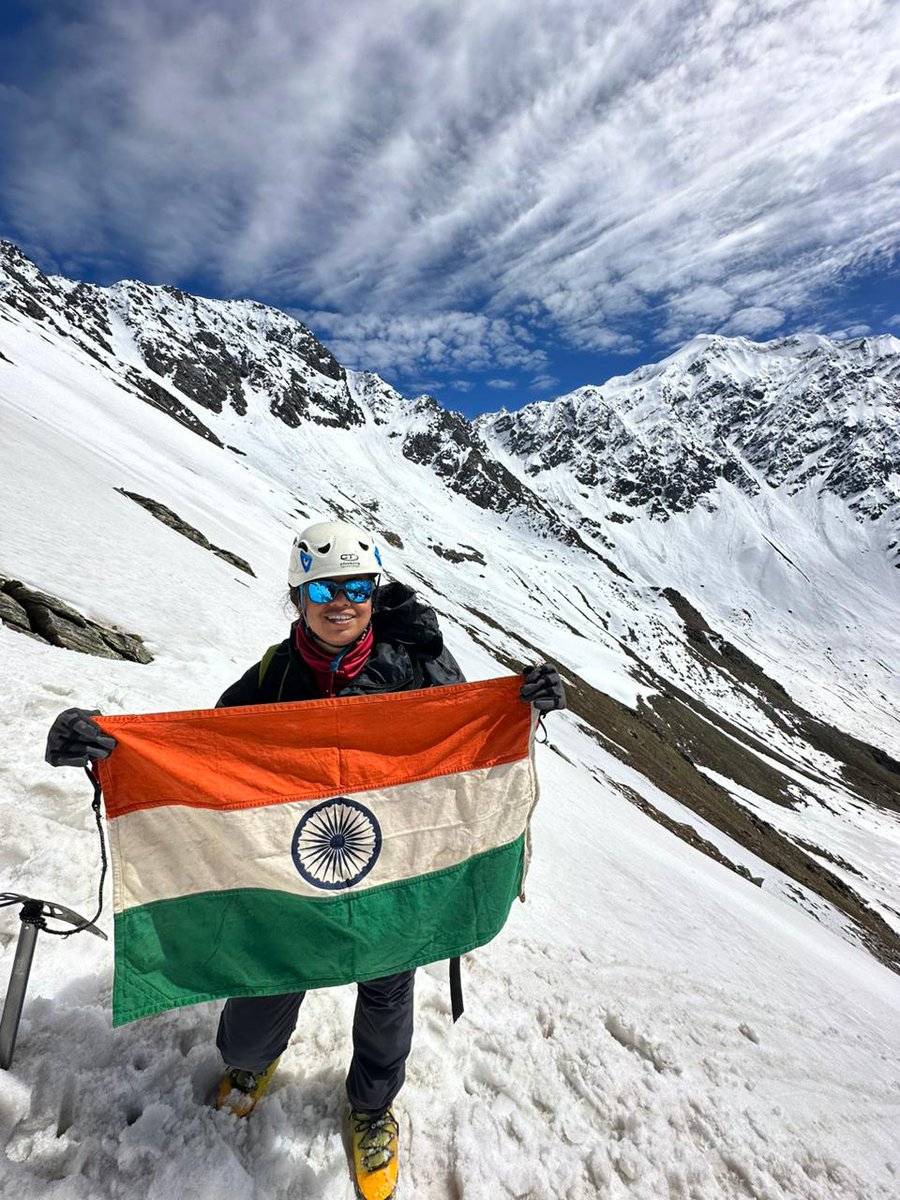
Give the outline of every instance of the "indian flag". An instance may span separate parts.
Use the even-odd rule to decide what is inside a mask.
[[[412,692],[226,709],[95,718],[119,742],[113,755],[97,764],[106,807],[114,885],[115,963],[113,1022],[117,1025],[177,1006],[231,996],[269,995],[377,978],[468,952],[492,939],[502,929],[514,898],[521,894],[528,855],[528,824],[538,793],[533,761],[534,714],[518,697],[521,681],[514,677]]]

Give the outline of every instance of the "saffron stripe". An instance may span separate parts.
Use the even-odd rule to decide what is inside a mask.
[[[419,877],[322,900],[272,890],[234,889],[205,893],[130,909],[115,916],[116,965],[113,1002],[113,1024],[118,1025],[175,1007],[232,996],[273,995],[378,978],[465,953],[491,940],[501,929],[523,882],[524,834],[511,843],[476,856],[459,865]]]
[[[118,740],[115,753],[98,764],[108,817],[113,820],[131,812],[173,804],[224,811],[343,795],[512,762],[528,754],[532,720],[531,707],[519,701],[520,679],[514,676],[476,683],[365,697],[342,697],[289,704],[170,713],[96,717],[97,723]]]

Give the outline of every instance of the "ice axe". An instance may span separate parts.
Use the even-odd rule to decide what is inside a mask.
[[[91,767],[86,767],[86,772],[94,787],[93,810],[100,839],[101,872],[98,893],[98,909],[93,918],[85,918],[66,906],[12,892],[0,893],[0,908],[21,904],[20,915],[21,927],[6,997],[0,1021],[0,1069],[7,1070],[11,1064],[38,935],[41,930],[65,938],[82,931],[90,932],[107,941],[107,936],[95,923],[102,911],[103,889],[107,868],[107,859],[100,812],[101,795],[99,782]],[[48,919],[63,921],[71,925],[72,929],[51,929],[47,924]]]
[[[0,893],[0,907],[21,903],[20,917],[21,927],[10,979],[0,1022],[0,1069],[8,1069],[11,1063],[38,935],[42,929],[48,929],[46,922],[47,918],[63,921],[77,927],[71,930],[47,932],[61,932],[65,935],[85,930],[107,941],[107,935],[89,920],[63,905],[14,893]]]

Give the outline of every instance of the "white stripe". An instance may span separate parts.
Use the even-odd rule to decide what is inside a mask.
[[[458,865],[474,855],[514,841],[526,827],[536,797],[535,776],[530,755],[516,762],[352,795],[349,799],[366,807],[376,816],[383,836],[381,852],[370,872],[350,889],[325,891],[305,881],[295,865],[291,850],[300,818],[323,801],[283,803],[259,808],[223,812],[174,805],[129,813],[109,823],[114,877],[114,907],[116,912],[149,902],[205,892],[242,888],[267,888],[320,899],[342,895]]]

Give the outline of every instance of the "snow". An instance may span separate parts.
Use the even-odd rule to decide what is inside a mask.
[[[527,895],[498,939],[464,960],[467,1014],[453,1026],[443,964],[418,972],[415,1041],[399,1109],[403,1141],[401,1200],[676,1198],[695,1200],[890,1200],[900,1195],[900,979],[834,929],[786,900],[773,871],[762,890],[683,844],[627,800],[628,787],[680,820],[698,821],[596,743],[570,714],[552,714],[537,758],[541,782]],[[286,565],[293,527],[333,507],[377,506],[375,524],[402,536],[387,568],[438,604],[447,641],[471,679],[505,673],[499,655],[523,658],[536,646],[632,706],[647,692],[620,644],[625,636],[748,728],[761,719],[739,698],[689,670],[677,618],[645,575],[652,530],[621,527],[637,583],[625,584],[567,549],[547,544],[444,490],[428,469],[403,460],[373,420],[357,430],[287,429],[258,404],[244,421],[196,410],[218,433],[231,421],[246,458],[218,449],[123,390],[72,344],[22,319],[2,325],[0,481],[3,533],[0,570],[145,637],[156,660],[148,666],[96,659],[44,645],[0,626],[5,734],[0,752],[0,886],[94,912],[98,865],[89,787],[81,772],[50,769],[42,760],[47,728],[57,711],[74,704],[116,713],[206,706],[283,632]],[[218,1005],[200,1005],[113,1030],[110,1023],[111,944],[82,933],[67,941],[41,935],[12,1069],[0,1074],[0,1196],[18,1200],[216,1200],[237,1194],[250,1200],[336,1200],[349,1194],[340,1128],[354,989],[328,989],[306,998],[297,1033],[258,1112],[243,1124],[208,1106],[220,1067],[214,1044]],[[652,545],[686,595],[707,547],[717,547],[705,600],[692,596],[718,628],[764,575],[774,614],[798,599],[792,573],[758,545],[754,564],[726,550],[721,527],[700,510],[665,528]],[[898,906],[888,875],[896,823],[851,815],[823,757],[817,787],[839,815],[781,813],[803,835],[872,862],[872,895]],[[774,660],[805,631],[790,653],[792,680],[809,675],[809,690],[846,687],[853,719],[886,729],[888,706],[806,652],[825,604],[812,606],[755,647]],[[124,487],[164,502],[215,542],[249,559],[257,578],[242,574],[157,521],[113,488]],[[0,909],[0,981],[9,977],[17,934],[16,908]],[[481,547],[488,562],[447,563],[431,544]],[[863,633],[849,630],[833,652],[873,659]],[[836,566],[812,549],[801,568],[817,581]],[[847,570],[839,581],[848,611],[858,596]],[[757,865],[719,834],[718,843],[733,861]],[[787,734],[766,731],[774,748],[787,746]],[[111,933],[110,892],[100,926]]]

